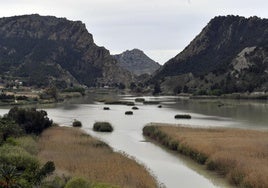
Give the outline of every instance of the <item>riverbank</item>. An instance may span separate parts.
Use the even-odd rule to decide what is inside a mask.
[[[82,177],[93,183],[100,182],[121,187],[132,187],[151,188],[157,187],[155,179],[149,174],[145,168],[134,160],[130,159],[122,154],[115,152],[106,144],[88,135],[79,129],[64,127],[54,127],[45,131],[41,136],[39,142],[39,147],[40,149],[39,156],[43,161],[52,160],[55,164],[57,173],[63,173],[75,177]]]
[[[158,143],[170,149],[190,157],[191,158],[201,164],[206,165],[207,169],[216,171],[226,177],[231,184],[244,187],[257,187],[261,188],[268,187],[268,132],[255,131],[251,130],[230,129],[224,128],[191,128],[187,127],[166,125],[154,123],[144,127],[143,132],[144,135],[152,139]]]

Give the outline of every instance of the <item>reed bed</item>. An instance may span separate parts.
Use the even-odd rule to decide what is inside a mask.
[[[148,136],[154,140],[171,149],[179,152],[190,157],[201,164],[205,164],[209,170],[214,170],[223,175],[233,184],[241,187],[264,188],[268,187],[268,132],[262,131],[220,128],[192,128],[180,126],[164,126],[160,124],[149,125],[151,126],[146,126],[143,130],[144,135]]]
[[[83,177],[93,183],[97,183],[101,182],[121,187],[131,188],[138,187],[144,188],[157,187],[156,181],[146,170],[143,166],[121,154],[115,152],[106,144],[84,133],[79,129],[63,127],[53,127],[43,132],[39,141],[39,149],[40,147],[39,157],[45,161],[49,160],[54,161],[57,171],[74,177]]]

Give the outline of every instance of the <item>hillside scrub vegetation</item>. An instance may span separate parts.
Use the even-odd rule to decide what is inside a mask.
[[[106,144],[86,134],[79,129],[64,127],[53,127],[43,132],[39,141],[39,145],[40,151],[39,156],[43,161],[47,161],[48,159],[53,160],[57,168],[55,173],[64,173],[73,177],[79,177],[83,178],[96,187],[112,187],[110,186],[105,186],[97,183],[102,182],[111,185],[122,187],[128,187],[151,188],[157,187],[155,180],[146,170],[143,166],[123,155],[115,152]]]
[[[268,132],[263,131],[245,130],[226,128],[193,128],[178,126],[169,126],[161,124],[150,124],[152,125],[145,126],[143,130],[143,134],[172,150],[176,151],[189,157],[201,164],[206,165],[207,169],[214,170],[223,175],[229,180],[229,182],[235,185],[243,187],[256,187],[261,188],[268,187],[268,152],[267,148],[268,142]]]

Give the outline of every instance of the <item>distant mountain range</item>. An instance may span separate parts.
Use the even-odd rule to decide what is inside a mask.
[[[180,53],[169,61],[153,75],[152,82],[160,82],[163,90],[167,92],[195,92],[199,93],[212,92],[221,92],[226,93],[237,92],[268,91],[268,20],[255,17],[246,18],[238,16],[218,16],[211,20],[208,24],[196,38]]]
[[[36,14],[34,15],[28,15],[0,18],[0,75],[7,77],[11,77],[19,79],[28,85],[40,87],[53,84],[59,87],[67,87],[70,85],[79,84],[88,86],[107,85],[118,85],[119,83],[128,84],[133,80],[132,74],[118,66],[118,63],[104,47],[99,47],[94,43],[92,35],[88,32],[84,24],[79,21],[70,21],[64,18],[58,18],[50,16],[41,16]]]
[[[98,86],[115,86],[130,85],[138,81],[140,86],[150,84],[161,87],[163,92],[174,93],[187,92],[201,94],[213,94],[239,92],[268,91],[268,20],[255,17],[246,18],[238,16],[220,16],[213,18],[195,39],[180,53],[162,66],[155,62],[138,49],[129,50],[117,55],[113,56],[104,47],[100,47],[95,44],[92,36],[87,30],[84,24],[79,21],[71,21],[64,18],[58,18],[51,16],[36,15],[28,15],[0,18],[0,83],[4,80],[16,80],[30,86],[43,87],[53,85],[63,88],[75,85]],[[150,81],[145,74],[152,74]],[[141,80],[149,82],[141,85]]]
[[[120,54],[114,55],[114,58],[119,62],[119,66],[125,69],[138,76],[142,75],[143,74],[147,74],[151,75],[153,73],[161,67],[162,66],[150,58],[142,51],[138,49],[134,49],[132,50],[128,50]]]

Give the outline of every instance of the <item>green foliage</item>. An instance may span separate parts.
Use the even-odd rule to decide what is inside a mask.
[[[0,165],[0,187],[3,188],[8,188],[19,187],[18,180],[21,173],[19,172],[18,171],[15,166],[9,165],[7,165],[3,164],[5,165]]]
[[[40,185],[43,179],[46,178],[46,177],[54,172],[55,168],[54,162],[50,161],[49,161],[40,169],[39,169],[35,175],[35,183],[36,185]]]
[[[112,132],[113,130],[113,129],[112,125],[108,122],[95,122],[93,126],[93,130],[99,132]]]
[[[33,155],[37,155],[38,151],[38,146],[36,141],[33,135],[29,136],[24,136],[16,138],[14,140],[16,144],[17,145],[21,147],[27,151],[29,153]]]
[[[82,178],[79,178],[75,177],[68,181],[65,187],[66,188],[91,188],[91,184],[89,182]]]
[[[20,135],[22,135],[23,131],[14,121],[6,118],[0,118],[0,144],[4,141],[6,141],[8,137],[16,137]]]
[[[43,110],[37,111],[36,109],[32,108],[25,109],[16,107],[13,107],[9,112],[7,115],[7,117],[14,121],[28,134],[39,134],[45,129],[51,126],[52,126],[52,120],[49,120],[48,116],[47,118],[47,112]]]
[[[39,165],[39,162],[36,157],[33,156],[26,151],[22,148],[18,146],[14,146],[7,144],[5,144],[0,147],[0,162],[1,164],[5,164],[14,166],[19,170],[23,170],[21,171],[28,170],[34,172],[38,169]]]

